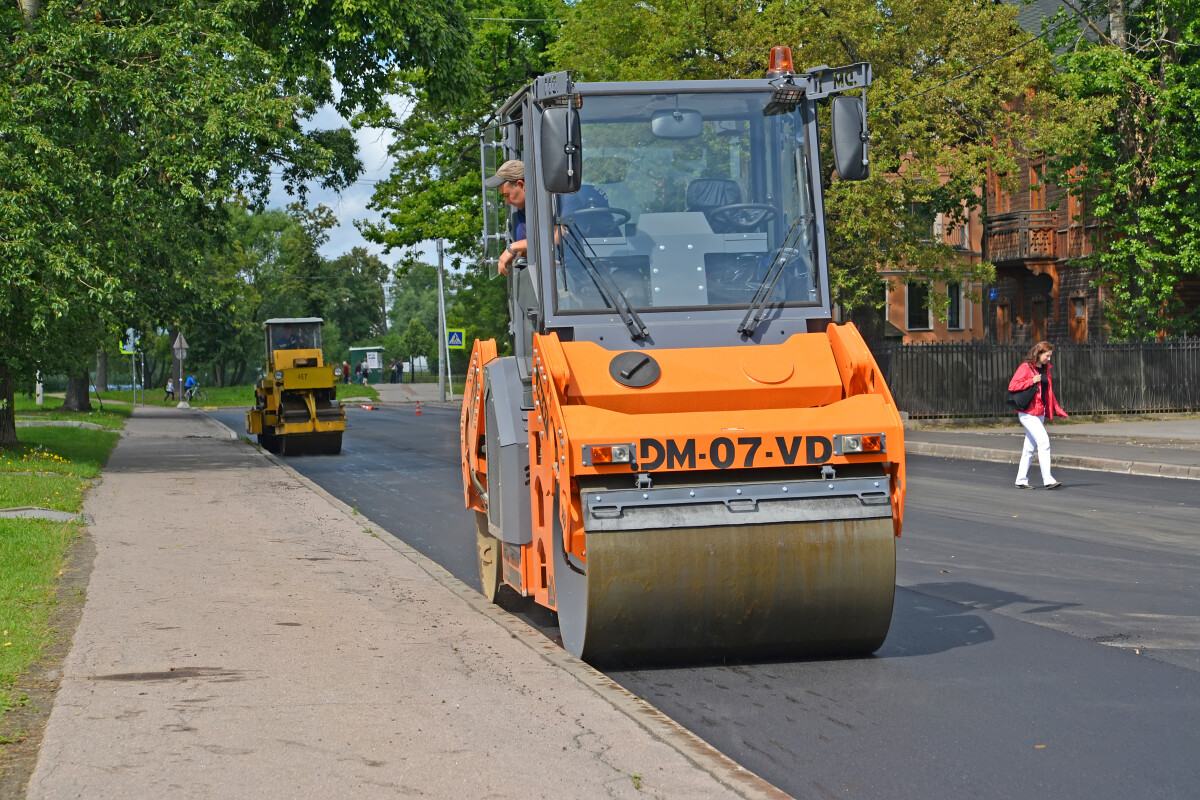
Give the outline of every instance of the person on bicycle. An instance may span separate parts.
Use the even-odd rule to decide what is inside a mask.
[[[198,382],[195,378],[193,373],[189,375],[185,382],[184,399],[191,400],[199,386]]]

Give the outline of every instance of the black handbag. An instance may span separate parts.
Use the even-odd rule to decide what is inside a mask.
[[[1031,404],[1037,392],[1040,387],[1040,383],[1035,383],[1028,388],[1018,391],[1010,391],[1005,402],[1009,406],[1014,408],[1019,411],[1025,411]]]

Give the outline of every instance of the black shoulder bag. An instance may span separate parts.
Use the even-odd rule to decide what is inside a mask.
[[[1018,391],[1010,391],[1005,402],[1009,406],[1019,411],[1025,411],[1030,405],[1042,383],[1038,382],[1025,389]]]

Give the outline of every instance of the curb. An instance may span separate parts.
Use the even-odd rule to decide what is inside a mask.
[[[1053,464],[1057,467],[1154,477],[1200,480],[1200,467],[1194,466],[1163,464],[1093,457],[1053,455]],[[1019,460],[1019,453],[1007,450],[923,442],[906,441],[906,454],[1003,463],[1015,466]]]
[[[456,578],[443,567],[419,552],[297,471],[276,455],[260,448],[260,453],[303,485],[323,498],[335,508],[382,533],[378,538],[401,555],[414,563],[442,586],[457,596],[475,611],[486,616],[551,664],[571,675],[652,736],[673,749],[696,767],[739,796],[755,800],[790,800],[791,796],[724,754],[700,737],[585,662],[570,654],[532,627],[486,599],[473,588]],[[211,422],[231,431],[218,420],[208,417]]]

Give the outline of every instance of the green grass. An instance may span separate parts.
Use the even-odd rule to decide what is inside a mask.
[[[0,508],[8,508],[30,506],[68,512],[79,512],[82,507],[82,490],[89,486],[88,482],[75,477],[28,474],[0,475]]]
[[[102,411],[98,402],[92,398],[93,412],[75,412],[62,410],[63,399],[59,397],[45,397],[43,407],[37,407],[35,400],[19,395],[15,398],[14,408],[17,418],[21,420],[69,420],[86,422],[100,425],[107,428],[117,430],[122,429],[132,410],[127,406],[107,404]]]
[[[203,387],[208,395],[207,400],[197,400],[189,404],[194,407],[242,407],[254,405],[254,386],[216,387]],[[370,386],[338,384],[338,397],[368,397],[374,400],[378,399],[378,392]],[[163,401],[164,392],[161,387],[156,390],[148,390],[145,395],[145,406],[174,407],[179,404],[179,395],[173,400]],[[133,397],[132,390],[104,392],[101,396],[106,403],[110,400],[132,405]],[[142,395],[139,389],[138,396],[138,405],[142,405]],[[129,408],[127,404],[120,408]]]
[[[55,605],[55,591],[67,548],[80,531],[79,523],[59,523],[37,520],[0,519],[0,718],[21,700],[13,688],[18,679],[40,656],[51,640],[48,619]]]
[[[55,605],[55,591],[69,545],[80,533],[80,523],[57,523],[44,520],[0,518],[0,717],[21,701],[15,683],[40,657],[53,638],[48,622]],[[0,507],[36,506],[71,512],[80,511],[88,479],[98,476],[119,436],[114,432],[83,427],[17,427],[18,447],[0,451]],[[46,410],[47,418],[95,421],[94,415]],[[112,419],[124,422],[125,417],[117,413]]]
[[[0,451],[0,481],[4,473],[22,472],[35,473],[53,473],[80,478],[92,478],[98,475],[118,437],[115,432],[67,427],[17,427],[17,437],[20,443],[18,448]]]

